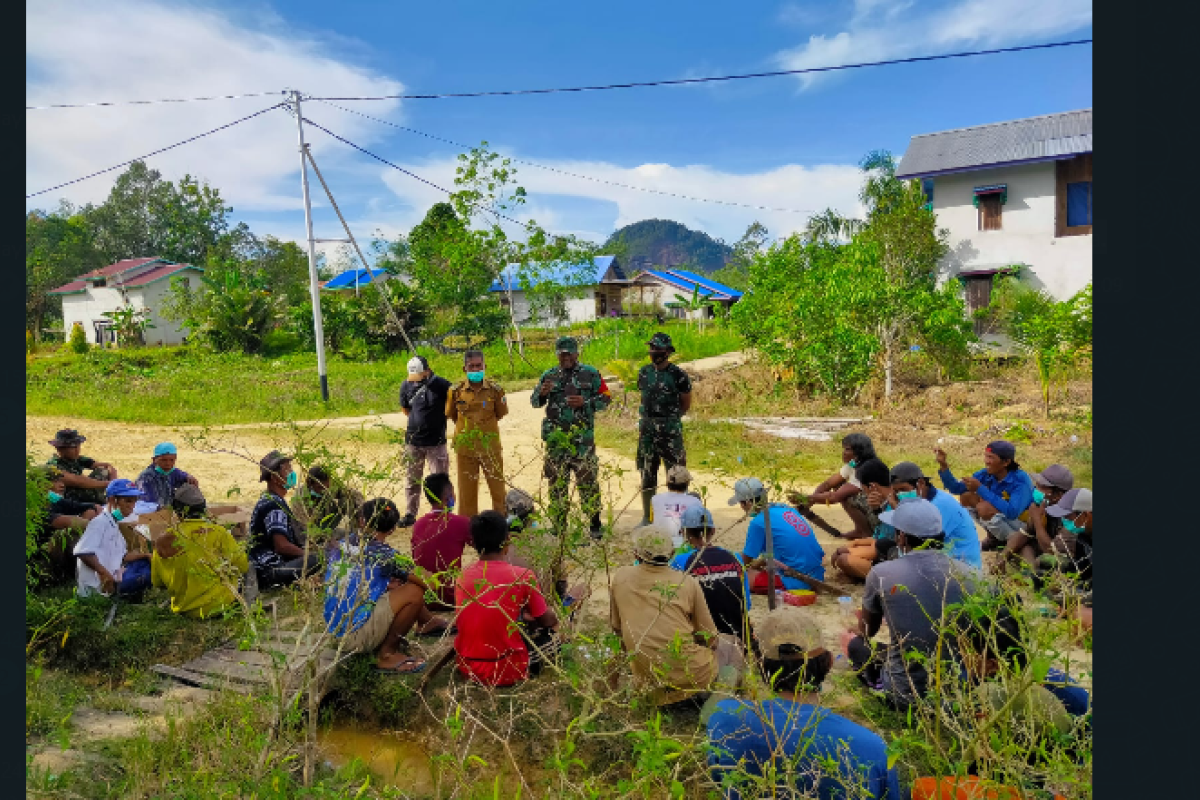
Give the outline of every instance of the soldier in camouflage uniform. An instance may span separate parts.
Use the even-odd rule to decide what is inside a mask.
[[[600,495],[598,483],[598,462],[594,442],[594,413],[606,409],[611,401],[611,394],[602,376],[594,367],[578,364],[578,343],[573,337],[560,337],[555,344],[560,366],[548,370],[543,374],[531,395],[531,403],[535,408],[546,407],[546,417],[542,425],[542,438],[546,445],[544,476],[549,482],[550,514],[556,533],[562,534],[566,526],[570,475],[573,471],[584,512],[591,516],[591,535],[596,539],[602,535],[600,516]]]
[[[692,385],[690,379],[684,370],[669,361],[670,354],[675,352],[670,335],[660,332],[653,335],[648,344],[651,363],[643,366],[638,372],[637,387],[641,393],[639,432],[636,460],[642,479],[643,526],[650,524],[652,499],[655,493],[660,460],[668,471],[676,465],[687,465],[681,418],[690,408]]]
[[[100,462],[88,456],[81,455],[80,448],[86,437],[81,435],[74,429],[64,429],[57,432],[55,439],[48,441],[58,452],[47,461],[47,465],[60,471],[66,488],[63,494],[66,499],[78,502],[104,505],[108,501],[105,492],[109,482],[118,477],[117,469],[110,463]]]

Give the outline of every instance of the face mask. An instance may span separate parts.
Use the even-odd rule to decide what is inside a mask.
[[[915,489],[911,491],[897,493],[897,500],[900,501],[911,499],[918,499],[918,493]]]
[[[1067,532],[1075,534],[1081,533],[1083,529],[1076,525],[1074,521],[1063,517],[1062,522],[1062,526]]]
[[[479,383],[483,381],[485,373],[484,369],[479,371],[471,371],[467,372],[467,377],[470,382],[475,383]]]
[[[286,480],[285,486],[289,489],[293,489],[296,487],[298,480],[297,473],[293,471],[293,472],[289,474]]]
[[[63,498],[63,496],[55,492],[51,491],[47,493],[50,502],[55,503],[61,501]]]
[[[665,362],[668,358],[668,354],[664,352],[653,352],[650,354],[650,358],[653,363],[658,364]]]
[[[445,507],[448,512],[453,510],[455,506],[455,498],[451,498],[446,504],[445,502]]]
[[[164,470],[163,468],[155,466],[155,471],[164,476],[168,475],[176,469],[174,467],[169,470]]]
[[[309,494],[317,498],[321,498],[323,493],[313,489],[309,489]]]
[[[857,462],[854,458],[848,462],[848,466],[852,468],[854,468],[857,466]]]
[[[1032,494],[1033,500],[1034,503],[1040,505],[1043,501],[1045,497],[1045,494],[1039,490],[1035,489]]]
[[[120,509],[114,508],[112,511],[112,515],[115,520],[119,522],[124,519],[124,516]]]

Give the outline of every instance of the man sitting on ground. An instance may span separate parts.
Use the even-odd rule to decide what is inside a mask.
[[[115,592],[125,599],[138,603],[151,582],[150,553],[130,552],[127,542],[118,525],[120,521],[131,517],[140,492],[132,482],[126,479],[117,479],[109,482],[105,490],[107,498],[106,508],[91,520],[73,551],[78,560],[77,568],[78,594],[84,596],[95,593],[111,595]]]
[[[724,784],[726,798],[740,798],[737,775],[774,776],[780,796],[791,796],[794,789],[806,797],[852,797],[900,799],[897,771],[889,769],[886,744],[878,734],[825,708],[820,696],[821,685],[833,666],[833,655],[825,648],[819,628],[801,608],[782,606],[769,613],[759,626],[759,640],[762,654],[761,673],[776,697],[756,703],[730,698],[716,703],[716,711],[708,720],[709,760],[714,781]],[[776,795],[767,786],[765,794]]]
[[[80,454],[81,446],[87,439],[73,429],[64,429],[57,432],[55,439],[48,441],[58,452],[46,464],[62,472],[66,489],[64,496],[68,499],[80,502],[103,504],[107,502],[105,490],[109,482],[118,477],[116,468],[112,465]]]
[[[310,528],[327,532],[334,532],[333,538],[341,538],[347,533],[340,526],[356,519],[363,497],[361,493],[342,485],[331,477],[329,470],[325,466],[315,465],[308,469],[305,485],[298,490],[292,504],[298,526],[303,532],[308,533]]]
[[[557,615],[547,605],[531,570],[515,567],[506,561],[509,532],[506,518],[497,511],[488,510],[470,519],[470,534],[480,559],[464,570],[455,583],[455,604],[460,608],[456,620],[458,630],[454,644],[458,671],[470,679],[489,686],[509,686],[526,679],[531,672],[531,658],[523,634],[522,619],[530,620],[536,628],[553,629],[558,625]],[[540,668],[541,657],[549,643],[548,637],[539,637],[540,652],[535,653],[536,668]]]
[[[294,515],[286,499],[286,493],[297,485],[297,476],[290,458],[277,451],[272,451],[260,461],[260,481],[268,485],[252,511],[249,534],[251,543],[249,557],[256,569],[258,584],[261,588],[287,585],[317,572],[321,569],[321,555],[317,552],[305,550],[306,539],[299,529]]]
[[[1063,562],[1064,571],[1074,574],[1079,589],[1082,593],[1076,615],[1085,629],[1090,631],[1092,627],[1092,543],[1093,503],[1091,490],[1081,488],[1067,491],[1058,502],[1046,509],[1046,515],[1061,520],[1061,531],[1057,540],[1067,555]]]
[[[822,482],[807,498],[797,492],[789,494],[789,499],[794,505],[805,510],[813,506],[839,504],[854,523],[855,530],[841,534],[842,538],[851,539],[872,538],[877,522],[872,516],[863,487],[856,475],[856,470],[877,457],[871,439],[864,433],[852,433],[843,438],[841,456],[843,464],[839,472]]]
[[[377,497],[359,508],[357,522],[362,537],[349,536],[338,542],[326,573],[324,618],[331,633],[341,639],[342,653],[376,652],[376,670],[389,674],[411,674],[424,670],[425,660],[410,656],[407,635],[416,624],[422,636],[446,630],[447,620],[433,615],[423,601],[427,586],[399,563],[398,553],[387,544],[388,537],[394,533],[401,519],[399,510],[391,500]]]
[[[942,519],[942,530],[945,535],[944,551],[949,557],[954,558],[976,569],[982,569],[982,560],[980,542],[974,523],[966,509],[949,494],[935,488],[919,466],[913,462],[901,462],[893,467],[890,474],[890,487],[896,506],[907,500],[919,498],[930,501],[939,512]]]
[[[685,510],[681,521],[683,533],[692,552],[678,554],[669,562],[672,568],[690,574],[699,581],[711,616],[718,630],[722,633],[737,637],[744,641],[748,639],[749,623],[746,614],[750,593],[750,585],[740,558],[723,548],[712,544],[715,527],[712,515],[707,509],[700,507]]]
[[[73,549],[90,520],[103,511],[104,506],[88,502],[80,502],[67,499],[64,495],[66,489],[62,473],[54,468],[47,468],[51,483],[47,493],[49,502],[45,518],[39,529],[38,543],[42,550],[48,572],[46,576],[51,584],[66,582],[76,575],[76,562]]]
[[[154,586],[165,588],[169,592],[172,612],[192,617],[208,618],[235,606],[237,585],[249,566],[246,552],[225,527],[205,518],[206,500],[196,485],[184,484],[174,491],[172,509],[181,521],[156,539],[151,564],[151,578]]]
[[[767,492],[761,480],[754,478],[742,478],[735,483],[735,495],[728,501],[729,505],[739,505],[750,518],[743,554],[746,564],[765,555],[765,533],[764,514],[769,512],[772,532],[774,558],[797,572],[824,581],[823,551],[810,526],[795,509],[782,504],[767,504]],[[798,579],[777,574],[775,589],[808,589],[809,585]],[[750,569],[751,588],[755,593],[768,591],[767,573]]]
[[[652,702],[661,705],[702,698],[724,667],[729,667],[722,680],[734,685],[743,664],[742,650],[735,638],[721,635],[712,618],[700,583],[692,576],[670,569],[668,562],[674,550],[668,530],[656,524],[635,529],[632,535],[636,564],[622,567],[613,574],[610,602],[610,626],[621,638],[625,651],[631,654],[634,685],[640,689],[650,689]]]
[[[1023,559],[1035,567],[1038,561],[1047,561],[1049,566],[1056,563],[1059,555],[1067,555],[1069,548],[1065,540],[1059,538],[1062,532],[1060,518],[1052,517],[1045,513],[1047,508],[1059,502],[1065,493],[1073,489],[1074,477],[1068,468],[1059,464],[1051,464],[1042,471],[1031,476],[1034,486],[1033,501],[1029,507],[1027,521],[1021,534],[1014,535],[1010,540]]]
[[[843,646],[860,679],[871,688],[883,691],[889,703],[902,711],[925,694],[928,678],[926,666],[920,661],[907,659],[905,655],[914,650],[931,659],[938,650],[938,632],[947,606],[958,604],[974,587],[975,572],[961,562],[950,558],[942,550],[944,539],[941,515],[930,501],[918,498],[905,500],[895,510],[882,514],[883,521],[895,527],[897,546],[903,557],[875,565],[867,576],[859,629],[843,634]],[[883,656],[873,651],[870,642],[886,618],[890,639]],[[940,650],[947,658],[952,654],[949,642]]]
[[[423,479],[423,491],[432,509],[414,523],[411,542],[414,563],[436,579],[436,591],[443,605],[453,605],[455,596],[454,573],[460,569],[465,546],[472,542],[469,518],[452,513],[456,501],[455,490],[447,473],[432,473]]]
[[[168,442],[162,442],[155,446],[151,463],[142,471],[136,482],[141,493],[140,501],[155,505],[159,510],[171,507],[175,493],[182,485],[189,484],[197,487],[199,480],[175,466],[177,458],[177,450],[175,444]]]
[[[702,508],[703,503],[687,491],[692,477],[685,465],[675,465],[666,471],[666,492],[660,492],[651,498],[652,517],[653,521],[661,524],[671,532],[676,548],[683,543],[683,538],[680,534],[682,516],[687,509]]]
[[[506,504],[510,537],[506,560],[514,566],[534,570],[540,590],[545,598],[556,597],[566,608],[577,609],[580,603],[590,595],[590,588],[585,582],[568,587],[565,570],[563,566],[565,542],[557,536],[535,516],[535,506],[533,498],[521,489],[511,489],[506,496]]]
[[[894,533],[890,526],[879,523],[874,528],[870,537],[854,539],[835,550],[830,563],[848,577],[854,580],[864,580],[874,564],[886,559],[895,546]],[[856,468],[856,477],[863,490],[862,494],[867,501],[867,506],[870,512],[869,521],[877,521],[879,513],[883,511],[885,500],[890,494],[890,474],[887,466],[877,457]]]
[[[1019,517],[1027,510],[1032,501],[1032,482],[1027,474],[1015,460],[1016,448],[1011,442],[998,440],[992,442],[985,448],[983,469],[960,481],[950,472],[945,451],[937,448],[935,454],[939,467],[939,475],[947,491],[959,496],[960,501],[980,523],[988,534],[982,546],[982,550],[994,550],[1006,544],[1013,533],[1020,533],[1022,526]]]

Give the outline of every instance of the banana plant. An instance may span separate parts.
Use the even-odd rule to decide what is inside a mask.
[[[688,317],[690,327],[691,313],[715,307],[717,304],[706,297],[701,297],[699,284],[696,284],[691,297],[689,298],[679,294],[674,294],[679,308],[683,308]],[[705,315],[701,314],[697,319],[699,330],[703,330]]]

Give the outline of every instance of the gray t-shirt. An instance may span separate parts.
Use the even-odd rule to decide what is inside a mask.
[[[872,568],[866,579],[862,608],[876,614],[882,614],[889,628],[890,636],[882,679],[884,689],[904,701],[911,701],[925,692],[927,676],[925,669],[918,664],[909,663],[906,670],[905,653],[914,650],[931,656],[937,645],[937,627],[946,606],[961,602],[963,596],[975,590],[975,579],[969,567],[939,551],[910,552],[898,559],[881,563]],[[952,655],[952,641],[944,637],[943,647],[947,656]]]

